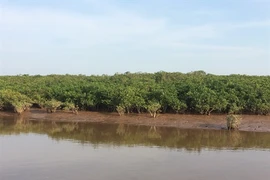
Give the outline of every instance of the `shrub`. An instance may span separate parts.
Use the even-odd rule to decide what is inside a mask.
[[[52,113],[56,111],[57,108],[61,106],[62,102],[58,101],[54,99],[45,101],[44,106],[46,109],[48,113]]]
[[[229,130],[238,129],[241,122],[241,117],[237,115],[231,115],[233,114],[229,115],[226,117],[227,123],[227,129]]]
[[[151,116],[155,118],[157,115],[159,111],[160,113],[161,104],[157,102],[150,102],[148,106],[146,108],[150,114]]]
[[[66,102],[63,104],[64,108],[63,109],[67,111],[71,110],[73,112],[71,113],[78,114],[78,109],[77,105],[76,107],[74,103]]]
[[[116,110],[120,116],[124,115],[125,111],[125,107],[124,107],[120,105],[116,107]]]
[[[20,114],[28,109],[29,109],[32,104],[31,99],[26,96],[18,92],[12,90],[6,89],[8,90],[1,90],[0,93],[0,109],[13,109],[16,113]]]

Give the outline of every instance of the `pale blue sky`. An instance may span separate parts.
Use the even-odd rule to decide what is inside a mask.
[[[0,75],[33,74],[113,74],[117,72],[155,72],[159,71],[178,72],[188,72],[198,70],[203,70],[209,73],[218,74],[233,74],[270,75],[270,0],[128,0],[14,0],[0,0]]]

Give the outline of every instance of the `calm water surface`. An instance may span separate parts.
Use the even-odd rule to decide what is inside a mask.
[[[131,126],[120,124],[109,125],[105,124],[83,123],[64,123],[44,122],[40,123],[28,121],[23,119],[8,119],[0,117],[0,180],[7,180],[104,180],[108,179],[113,180],[162,180],[166,179],[173,180],[179,179],[188,180],[262,180],[269,179],[270,175],[270,133],[238,132],[203,130],[187,130],[172,128],[149,127],[139,126]]]

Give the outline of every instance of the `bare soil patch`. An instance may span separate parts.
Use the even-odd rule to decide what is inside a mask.
[[[173,127],[189,129],[226,129],[226,115],[212,115],[208,116],[204,115],[191,115],[169,114],[159,114],[157,118],[153,118],[148,114],[128,114],[120,117],[117,113],[107,113],[95,112],[81,111],[76,115],[70,112],[58,111],[55,113],[46,113],[46,111],[41,109],[32,109],[22,114],[23,118],[26,118],[32,121],[47,121],[70,122],[88,122],[111,123],[120,123],[137,125],[156,126]],[[266,132],[270,132],[270,116],[252,115],[242,115],[242,119],[239,131],[251,131]],[[0,116],[7,116],[17,118],[18,115],[10,112],[0,112]]]

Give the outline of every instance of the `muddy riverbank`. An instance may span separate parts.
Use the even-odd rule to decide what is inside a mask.
[[[119,123],[137,125],[155,126],[172,127],[182,128],[189,129],[215,129],[217,130],[226,128],[226,115],[213,115],[209,116],[201,115],[190,115],[168,114],[159,114],[157,118],[153,118],[148,114],[129,114],[124,116],[120,116],[116,113],[109,113],[91,112],[81,111],[76,115],[69,112],[58,111],[55,113],[47,113],[43,110],[39,109],[32,109],[19,117],[15,114],[10,112],[0,112],[0,116],[7,116],[11,118],[20,118],[27,119],[33,121],[46,121],[69,122],[86,122],[113,123]],[[241,124],[239,130],[243,131],[270,132],[270,116],[250,115],[242,115],[242,119]]]

